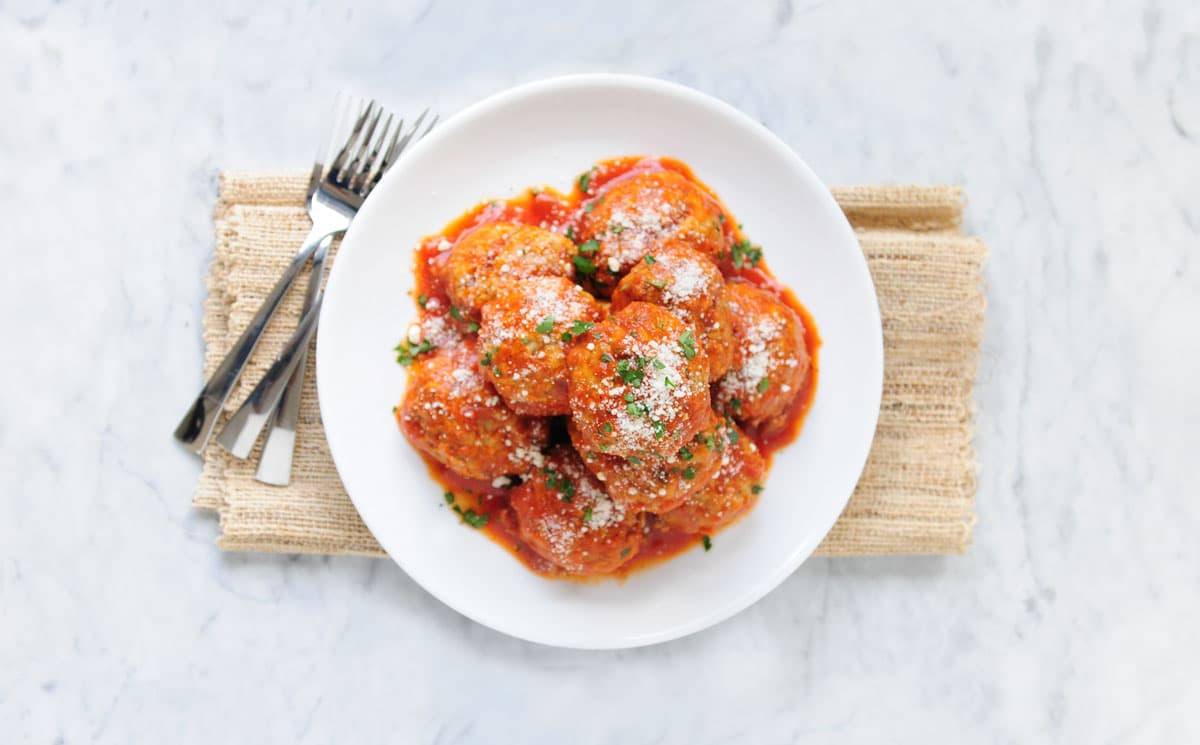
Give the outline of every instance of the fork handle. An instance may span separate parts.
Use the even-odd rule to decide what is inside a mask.
[[[198,454],[203,451],[223,406],[253,352],[267,324],[278,308],[285,294],[303,267],[330,231],[313,226],[302,246],[280,277],[232,348],[222,360],[174,431],[174,437]]]
[[[306,362],[309,351],[309,344],[301,348],[299,360],[285,386],[281,397],[271,417],[255,477],[260,482],[284,487],[289,483],[298,426],[301,396],[306,375]],[[324,270],[330,244],[326,241],[314,255],[312,268],[307,287],[302,314],[307,313],[316,298],[321,295]]]

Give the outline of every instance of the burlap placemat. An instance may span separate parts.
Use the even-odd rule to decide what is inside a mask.
[[[834,194],[856,230],[873,275],[882,312],[885,347],[885,381],[879,423],[867,466],[845,511],[816,553],[823,555],[924,554],[962,553],[969,543],[974,522],[975,465],[972,444],[972,396],[985,304],[981,272],[987,249],[979,239],[961,235],[963,194],[952,187],[873,186],[834,189]],[[291,486],[271,487],[253,480],[258,450],[247,462],[234,459],[213,443],[207,451],[193,504],[219,513],[221,534],[217,544],[224,550],[300,553],[383,555],[382,550],[359,517],[340,482],[323,435],[310,354]],[[204,318],[207,375],[239,334],[308,230],[303,204],[307,176],[222,173],[215,216],[217,242]],[[235,410],[293,329],[299,314],[300,292],[294,291],[269,329],[226,409]]]

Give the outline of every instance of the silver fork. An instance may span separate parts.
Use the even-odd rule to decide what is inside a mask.
[[[315,332],[324,265],[329,244],[347,229],[362,202],[411,141],[421,139],[437,122],[436,114],[422,132],[421,126],[430,110],[426,109],[409,128],[388,112],[382,128],[378,128],[385,111],[372,100],[364,107],[361,102],[351,102],[350,133],[343,139],[337,137],[345,127],[335,125],[333,143],[338,149],[327,169],[321,157],[315,162],[310,179],[307,204],[312,226],[300,248],[229,353],[224,358],[174,432],[175,437],[198,453],[203,450],[226,399],[245,367],[266,326],[305,263],[312,257],[315,265],[306,290],[303,319],[278,359],[217,439],[237,456],[245,458],[266,421],[296,376],[292,405],[278,417],[281,425],[294,427],[308,344]],[[291,448],[286,451],[290,471]]]

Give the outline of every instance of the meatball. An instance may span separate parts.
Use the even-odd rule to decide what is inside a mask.
[[[704,255],[685,247],[672,244],[645,255],[619,283],[612,297],[612,310],[619,310],[632,301],[644,301],[663,306],[696,330],[697,338],[705,349],[709,360],[709,381],[715,381],[728,370],[733,355],[732,330],[723,277],[717,267]]]
[[[510,492],[510,502],[516,517],[522,539],[539,555],[570,573],[582,575],[606,574],[613,571],[637,554],[643,537],[644,519],[642,515],[612,500],[584,466],[577,453],[568,446],[558,445],[546,455],[543,467]]]
[[[501,290],[512,286],[514,282],[537,276],[556,276],[569,278],[573,276],[572,258],[576,251],[572,242],[564,236],[535,226],[499,222],[482,225],[462,234],[451,248],[441,271],[448,295],[457,308],[475,318],[484,304],[490,300]]]
[[[607,183],[595,199],[585,203],[580,220],[580,239],[585,247],[590,239],[598,242],[596,250],[591,256],[595,269],[593,280],[601,294],[608,294],[618,279],[648,253],[654,253],[668,243],[679,244],[715,258],[727,252],[729,247],[722,228],[722,211],[716,200],[701,187],[676,172],[664,169],[635,171]]]
[[[482,361],[489,379],[509,407],[519,414],[541,416],[569,414],[565,349],[570,344],[588,338],[588,329],[604,318],[604,307],[579,286],[562,277],[535,277],[501,290],[495,298],[483,306],[479,340],[483,353]]]
[[[752,440],[737,430],[736,426],[729,424],[726,430],[726,444],[718,459],[719,467],[715,476],[704,486],[690,493],[679,507],[661,516],[662,521],[670,526],[688,533],[709,532],[730,523],[754,505],[762,488],[761,484],[766,468],[764,460]]]
[[[797,314],[769,292],[744,282],[730,282],[726,288],[733,328],[734,344],[733,360],[729,371],[716,385],[715,400],[719,409],[727,412],[740,422],[759,426],[765,431],[771,431],[783,423],[789,408],[802,388],[810,363],[805,343],[805,329]]]
[[[693,329],[660,306],[635,301],[593,328],[587,343],[571,345],[567,353],[571,421],[577,432],[577,447],[622,457],[673,454],[704,425],[710,406],[707,357],[695,337]]]
[[[484,376],[478,364],[478,349],[472,341],[466,341],[457,345],[434,349],[417,357],[410,370],[403,400],[395,414],[403,432],[413,445],[456,473],[468,478],[490,480],[509,474],[518,473],[527,467],[522,458],[546,445],[549,427],[544,419],[520,417],[506,407]]]
[[[588,449],[580,452],[586,466],[606,487],[610,496],[631,510],[661,513],[675,509],[692,493],[706,484],[713,478],[721,462],[720,454],[725,442],[726,423],[710,411],[706,425],[686,444],[668,456],[631,456],[627,458],[603,454]],[[575,427],[568,427],[572,438],[577,437]]]

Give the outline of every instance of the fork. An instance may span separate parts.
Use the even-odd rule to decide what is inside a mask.
[[[307,237],[240,337],[216,369],[173,434],[197,453],[202,452],[223,406],[269,322],[304,265],[313,258],[313,270],[306,289],[302,321],[275,363],[219,436],[217,441],[239,457],[247,457],[265,422],[287,391],[293,391],[277,419],[280,427],[290,426],[293,436],[308,344],[315,330],[325,261],[331,240],[345,232],[367,195],[410,143],[427,135],[437,121],[436,114],[422,132],[421,126],[430,110],[424,111],[408,129],[401,118],[393,125],[394,116],[373,101],[365,103],[352,101],[345,108],[349,115],[350,133],[339,139],[346,123],[342,117],[335,125],[331,141],[338,150],[327,168],[319,156],[311,172],[306,204],[313,224]],[[286,448],[287,468],[290,472],[291,448]],[[270,449],[277,454],[282,450],[278,445]],[[376,136],[382,118],[383,126]]]

